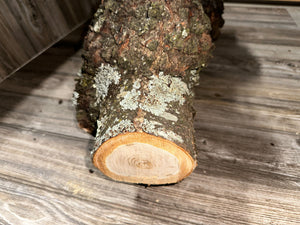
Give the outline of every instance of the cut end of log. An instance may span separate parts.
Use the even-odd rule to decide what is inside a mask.
[[[134,132],[130,133],[121,134],[108,140],[101,145],[94,154],[93,161],[94,165],[102,171],[106,175],[115,180],[132,183],[151,184],[157,185],[164,184],[177,183],[189,175],[193,171],[196,166],[196,161],[192,158],[188,152],[171,141],[145,133]]]

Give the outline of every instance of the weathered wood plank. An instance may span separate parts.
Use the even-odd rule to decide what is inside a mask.
[[[253,224],[269,217],[278,222],[294,223],[299,215],[299,205],[297,199],[299,199],[299,191],[286,188],[283,194],[280,187],[272,185],[268,186],[268,182],[259,184],[252,181],[251,177],[240,181],[226,174],[232,174],[238,178],[237,171],[241,170],[242,175],[249,175],[254,168],[248,168],[248,172],[243,170],[248,165],[219,162],[212,169],[212,159],[203,161],[207,164],[203,169],[202,159],[200,166],[190,178],[175,186],[145,188],[140,186],[136,186],[113,182],[98,172],[90,175],[86,163],[91,166],[83,150],[89,142],[52,134],[44,135],[37,131],[33,131],[10,126],[2,125],[0,129],[1,135],[1,147],[2,157],[6,158],[0,171],[0,178],[23,183],[19,190],[27,189],[29,185],[39,189],[46,194],[45,201],[49,201],[55,193],[94,202],[101,205],[111,204],[117,214],[121,209],[132,215],[143,215],[147,217],[159,219],[160,223],[188,224],[199,224],[199,222],[211,224],[221,221],[233,224],[247,224],[249,218]],[[260,174],[262,180],[270,181],[269,172]],[[138,223],[144,221],[139,218],[133,217],[131,223]],[[22,195],[32,195],[35,190],[26,190]],[[250,203],[252,204],[250,214],[245,215]],[[258,171],[252,171],[253,176],[259,176]],[[71,217],[76,216],[69,212],[66,216]],[[286,186],[295,186],[287,182]],[[271,203],[265,200],[266,195]],[[46,204],[42,209],[48,209]],[[261,211],[263,207],[269,210]],[[59,197],[63,202],[64,196]],[[75,208],[80,206],[73,203]],[[222,173],[220,169],[225,169]],[[168,215],[164,220],[164,215]]]
[[[100,199],[96,201],[92,199],[89,200],[83,199],[75,193],[82,191],[81,187],[76,184],[69,183],[69,189],[64,191],[52,190],[46,190],[31,183],[24,184],[21,179],[12,181],[11,178],[6,176],[0,178],[1,185],[0,190],[0,220],[1,224],[44,225],[55,223],[60,224],[130,224],[133,213],[129,214],[126,206],[113,204]],[[141,214],[134,215],[134,220],[139,222],[139,224],[150,224],[153,222],[157,222],[160,220],[153,218],[151,218]]]
[[[0,40],[0,83],[9,75],[15,71],[37,55],[66,35],[74,29],[83,23],[92,16],[93,10],[99,3],[97,0],[79,1],[65,0],[51,0],[41,1],[37,0],[33,1],[26,0],[24,1],[0,1],[0,29],[1,33]]]
[[[75,117],[74,108],[72,105],[71,101],[67,101],[62,98],[57,99],[55,98],[48,98],[36,96],[26,96],[27,101],[23,101],[23,95],[18,94],[14,94],[7,92],[0,92],[1,96],[0,105],[0,122],[22,126],[46,132],[52,132],[57,133],[63,135],[70,135],[75,137],[84,138],[89,138],[89,135],[85,133],[77,127],[77,123]],[[13,103],[14,103],[15,110],[11,110],[7,105]]]
[[[288,12],[285,8],[280,8],[272,7],[268,8],[256,7],[247,7],[229,6],[225,9],[227,14],[224,17],[225,21],[228,23],[234,24],[242,26],[253,25],[255,24],[258,27],[272,28],[272,27],[288,29],[295,29],[297,26],[295,22],[291,17]]]

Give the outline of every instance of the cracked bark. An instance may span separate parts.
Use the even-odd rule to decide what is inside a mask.
[[[159,0],[155,1],[146,0],[120,1],[106,0],[100,5],[89,31],[85,39],[82,70],[77,81],[74,98],[77,104],[77,118],[80,127],[95,135],[95,146],[92,155],[94,164],[106,175],[116,180],[135,183],[156,184],[176,183],[190,174],[196,166],[196,155],[194,143],[193,114],[193,87],[198,83],[199,73],[209,58],[213,47],[212,40],[218,36],[220,27],[224,24],[221,16],[223,9],[222,1],[213,0],[209,1],[176,0],[170,1]]]

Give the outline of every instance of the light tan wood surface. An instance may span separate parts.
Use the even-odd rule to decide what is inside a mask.
[[[134,132],[130,133],[121,134],[108,140],[101,145],[96,152],[93,158],[94,165],[98,168],[105,174],[115,180],[133,183],[148,184],[152,184],[156,185],[161,184],[168,184],[177,183],[192,173],[196,165],[195,161],[186,150],[185,150],[169,140],[142,132]]]
[[[248,5],[226,4],[225,16],[226,22],[221,38],[216,44],[215,56],[201,76],[201,84],[196,90],[195,106],[197,113],[195,118],[196,142],[198,153],[198,166],[190,176],[176,185],[146,187],[115,182],[105,176],[92,165],[89,151],[92,147],[93,139],[76,125],[74,108],[71,100],[77,72],[81,66],[80,52],[73,48],[75,38],[69,37],[67,41],[57,44],[0,85],[0,224],[150,224],[250,224],[295,225],[300,223],[300,41],[300,31],[296,21],[292,18],[285,7],[261,7]]]

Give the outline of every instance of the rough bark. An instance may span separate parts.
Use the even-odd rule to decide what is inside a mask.
[[[222,23],[221,13],[223,9],[222,1],[199,1],[191,0],[155,1],[145,0],[119,1],[107,0],[100,5],[92,25],[86,37],[84,47],[84,63],[78,79],[74,96],[74,100],[77,105],[77,117],[80,127],[96,136],[94,149],[91,153],[94,158],[95,165],[112,178],[123,181],[139,183],[156,184],[176,182],[189,175],[196,165],[196,155],[194,143],[193,114],[193,87],[198,83],[200,70],[205,66],[213,47],[211,35],[215,38]],[[173,143],[192,158],[192,169],[182,176],[170,180],[166,179],[148,178],[127,179],[116,176],[112,176],[98,164],[99,152],[104,151],[102,146],[113,143],[114,137],[136,132],[135,143],[139,138],[148,140],[147,134],[166,140],[166,145]],[[148,145],[153,140],[149,137]],[[137,133],[146,134],[140,137]],[[218,14],[213,13],[218,10]]]

